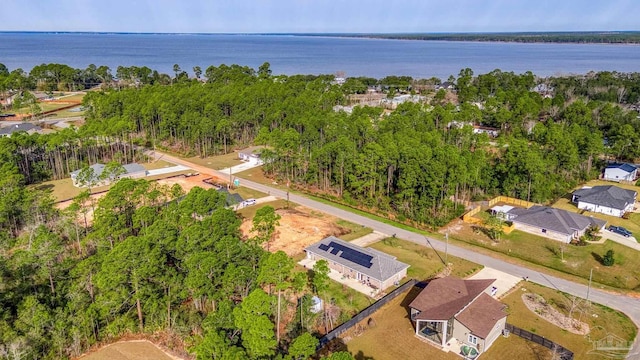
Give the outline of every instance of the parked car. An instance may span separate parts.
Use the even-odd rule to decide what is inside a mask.
[[[632,233],[625,228],[624,227],[611,225],[608,228],[609,231],[628,237],[632,236]]]
[[[243,204],[245,206],[255,205],[257,203],[256,200],[257,199],[248,199],[244,201]]]

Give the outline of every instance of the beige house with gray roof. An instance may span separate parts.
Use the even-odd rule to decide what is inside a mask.
[[[305,249],[307,259],[316,261],[321,260],[326,260],[330,268],[349,278],[355,279],[375,289],[383,290],[397,283],[406,276],[409,265],[399,261],[394,257],[374,249],[361,247],[332,236],[331,236],[311,245]]]

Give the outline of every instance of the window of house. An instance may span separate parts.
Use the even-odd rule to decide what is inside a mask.
[[[477,345],[478,341],[478,338],[475,336],[471,334],[469,334],[468,338],[468,342],[474,345]]]

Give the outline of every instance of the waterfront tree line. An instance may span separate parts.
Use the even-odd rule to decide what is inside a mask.
[[[269,241],[276,218],[268,209],[258,217],[257,236],[242,242],[237,215],[224,208],[224,198],[214,191],[198,189],[185,194],[178,187],[167,188],[142,180],[121,179],[100,201],[93,200],[83,191],[66,210],[55,209],[42,180],[67,177],[69,172],[95,162],[142,160],[140,147],[169,149],[188,155],[206,156],[222,154],[253,144],[267,144],[265,174],[304,189],[432,226],[440,225],[462,212],[464,202],[501,194],[541,202],[553,200],[580,182],[597,177],[604,159],[633,160],[639,156],[640,126],[637,112],[628,110],[638,103],[638,75],[606,72],[571,77],[538,79],[531,73],[517,74],[499,71],[478,75],[464,68],[454,80],[454,91],[436,88],[440,81],[393,77],[382,80],[359,78],[347,80],[361,88],[395,82],[384,89],[392,94],[416,92],[417,85],[434,85],[423,102],[401,104],[391,112],[378,107],[354,107],[352,112],[334,111],[334,105],[348,105],[354,88],[333,83],[333,75],[274,76],[266,63],[257,70],[237,65],[211,66],[197,76],[186,76],[179,67],[163,81],[154,82],[154,72],[131,73],[125,82],[113,77],[102,90],[88,92],[86,125],[45,135],[18,134],[0,139],[0,346],[0,357],[15,359],[65,358],[78,355],[90,346],[129,333],[161,333],[178,342],[182,341],[199,358],[305,358],[315,350],[313,315],[308,310],[310,293],[322,294],[326,279],[292,271],[292,261],[281,253],[267,254],[260,245]],[[494,127],[501,132],[497,138],[475,133],[466,123]],[[2,82],[4,94],[14,94],[38,86],[36,81],[24,86]],[[285,326],[280,323],[281,313],[289,306],[298,314]],[[4,82],[16,71],[0,70]]]
[[[207,156],[224,154],[254,144],[267,144],[265,174],[300,188],[432,226],[440,226],[463,211],[465,202],[502,194],[542,203],[554,200],[579,183],[597,177],[605,158],[630,161],[640,156],[640,122],[635,111],[628,111],[640,97],[640,74],[605,72],[569,77],[537,79],[532,73],[518,74],[498,70],[476,76],[471,69],[462,69],[455,80],[455,93],[447,95],[446,89],[430,90],[428,102],[402,104],[390,112],[377,107],[355,107],[352,112],[334,111],[334,105],[348,105],[352,88],[333,83],[333,76],[274,76],[266,63],[257,70],[237,65],[210,66],[197,77],[182,76],[183,71],[176,67],[172,85],[131,83],[127,86],[89,92],[85,98],[87,123],[78,130],[69,130],[50,135],[20,136],[3,140],[28,183],[67,177],[69,172],[97,161],[140,159],[135,145],[169,149],[187,155]],[[388,77],[377,82],[395,82],[397,86],[384,88],[392,94],[415,92],[414,84],[426,84],[408,77]],[[464,124],[494,127],[501,133],[496,139],[474,133],[473,128]],[[353,78],[350,83],[372,85],[375,79]]]

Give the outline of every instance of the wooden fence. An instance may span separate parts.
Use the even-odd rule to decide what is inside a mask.
[[[374,313],[384,305],[410,289],[417,283],[417,280],[411,279],[376,302],[363,310],[355,316],[346,322],[340,325],[320,339],[317,349],[318,351],[329,342],[345,332]]]
[[[513,198],[505,196],[499,196],[489,201],[488,206],[491,207],[496,204],[499,203],[504,203],[513,205],[526,208],[536,205],[535,203],[523,200]]]
[[[475,215],[481,211],[481,206],[477,206],[468,212],[464,214],[462,218],[464,222],[477,224],[482,223],[482,219],[477,218],[473,216]]]
[[[515,335],[527,340],[541,345],[553,351],[555,356],[554,355],[554,359],[567,360],[573,360],[574,356],[573,352],[556,343],[541,336],[530,332],[507,323],[505,327],[506,330]]]

